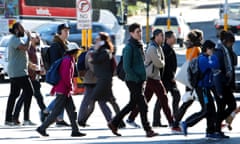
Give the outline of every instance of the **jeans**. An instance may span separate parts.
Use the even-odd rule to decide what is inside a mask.
[[[52,111],[45,121],[42,124],[39,128],[44,131],[46,130],[51,123],[55,121],[56,118],[65,108],[66,110],[71,123],[72,131],[73,132],[79,132],[79,131],[75,118],[75,106],[72,97],[68,97],[64,95],[60,94],[56,94],[55,104],[53,109],[52,110]]]
[[[85,92],[84,97],[81,104],[79,111],[78,120],[78,122],[82,124],[86,124],[86,122],[92,113],[94,109],[96,100],[92,97],[92,92],[94,88],[94,85],[86,85],[85,88]],[[108,123],[111,119],[112,121],[112,113],[109,107],[105,101],[98,100],[98,102],[99,106],[107,121]],[[113,96],[113,94],[108,102],[111,104],[116,114],[120,111],[119,107],[115,100],[115,99]],[[110,93],[112,94],[112,92]]]
[[[51,102],[46,109],[48,112],[51,112],[55,106],[56,101],[56,97],[55,99],[51,101]],[[57,119],[63,120],[64,118],[64,109],[62,112],[61,111],[57,117]],[[57,95],[56,96],[57,98]]]

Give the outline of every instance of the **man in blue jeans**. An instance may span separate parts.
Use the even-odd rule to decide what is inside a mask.
[[[68,49],[66,45],[69,43],[67,39],[69,36],[69,32],[70,28],[68,24],[66,23],[62,23],[64,24],[60,24],[57,29],[57,33],[54,37],[53,42],[49,50],[50,56],[50,62],[51,64],[58,59],[64,56],[65,53],[67,49]],[[65,111],[62,111],[60,115],[56,118],[56,125],[59,126],[71,126],[68,124],[64,121],[64,117],[63,112]],[[42,116],[43,121],[48,114],[52,110],[55,105],[55,98],[44,111],[42,115]]]

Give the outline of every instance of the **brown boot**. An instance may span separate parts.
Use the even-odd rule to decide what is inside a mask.
[[[108,124],[109,129],[111,129],[112,133],[117,136],[121,136],[122,135],[117,132],[117,130],[118,130],[116,126],[114,126],[110,121]]]
[[[231,130],[232,130],[232,129],[231,125],[234,118],[231,114],[230,116],[227,117],[225,121],[226,121],[228,129]]]
[[[146,137],[153,137],[158,135],[160,134],[156,133],[152,130],[148,130],[147,132],[146,130]]]

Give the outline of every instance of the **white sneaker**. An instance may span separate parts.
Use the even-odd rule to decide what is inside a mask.
[[[24,126],[31,126],[38,125],[29,120],[25,120],[23,123]]]
[[[133,121],[131,121],[128,119],[127,118],[126,123],[127,123],[131,126],[132,126],[136,128],[141,128],[140,125],[139,125]]]

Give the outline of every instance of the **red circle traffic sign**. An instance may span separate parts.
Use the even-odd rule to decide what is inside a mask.
[[[91,5],[89,1],[87,0],[82,0],[78,1],[78,8],[80,12],[85,13],[89,11],[91,7]]]

